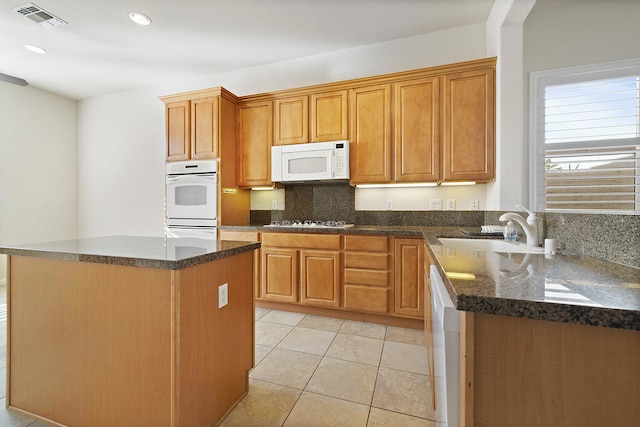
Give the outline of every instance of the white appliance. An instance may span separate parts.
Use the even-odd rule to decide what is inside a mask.
[[[340,141],[298,144],[272,147],[272,182],[299,183],[318,181],[327,182],[339,180],[347,181],[349,177],[349,140]]]
[[[168,228],[174,227],[181,228],[192,228],[198,230],[213,230],[214,236],[217,223],[217,186],[217,160],[212,160],[199,161],[170,162],[166,164],[166,224]]]
[[[459,423],[459,408],[460,390],[459,385],[460,363],[460,313],[455,308],[436,267],[432,265],[430,271],[430,280],[432,288],[432,328],[434,351],[434,379],[436,387],[436,421],[450,427],[457,427]]]

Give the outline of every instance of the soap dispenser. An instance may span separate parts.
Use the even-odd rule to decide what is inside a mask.
[[[517,231],[512,221],[510,220],[504,228],[503,234],[504,238],[504,240],[509,242],[516,241],[517,239]]]

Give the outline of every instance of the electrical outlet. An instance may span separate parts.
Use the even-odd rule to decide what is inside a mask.
[[[393,203],[392,199],[387,199],[385,204],[386,210],[392,210],[393,208]]]
[[[430,199],[430,209],[433,210],[442,210],[442,199]]]
[[[221,308],[227,305],[228,303],[228,283],[219,286],[218,291],[218,307]]]
[[[277,200],[272,200],[272,209],[274,210],[278,209],[278,205]]]
[[[446,210],[455,210],[455,199],[447,199],[446,204]]]
[[[479,199],[471,199],[470,204],[470,210],[479,210]]]

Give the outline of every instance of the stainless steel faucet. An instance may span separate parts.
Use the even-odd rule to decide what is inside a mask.
[[[511,212],[506,213],[500,216],[499,220],[505,222],[511,220],[515,221],[520,224],[525,232],[526,238],[526,246],[539,246],[538,233],[538,224],[536,212],[533,212],[521,205],[516,205],[516,208],[520,208],[528,213],[528,216],[526,220],[519,214]]]

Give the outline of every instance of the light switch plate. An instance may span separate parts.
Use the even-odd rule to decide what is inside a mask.
[[[430,209],[433,210],[442,210],[442,199],[430,199]]]
[[[221,308],[227,305],[228,303],[228,283],[219,286],[218,291],[218,307]]]

